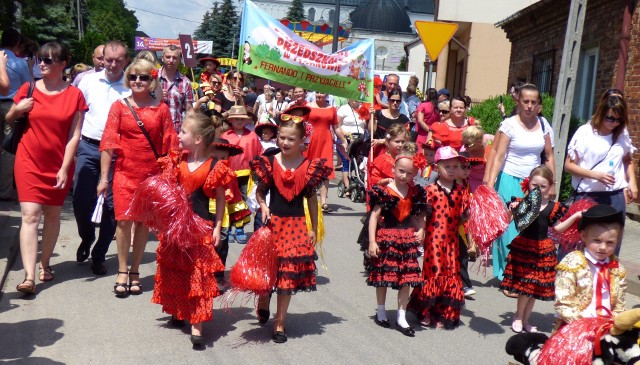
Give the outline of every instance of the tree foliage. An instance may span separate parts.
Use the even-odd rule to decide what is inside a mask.
[[[286,19],[293,22],[299,22],[306,19],[306,17],[302,0],[293,0],[287,14],[284,19]]]
[[[234,5],[232,0],[223,0],[221,4],[215,2],[211,10],[206,12],[203,17],[203,20],[194,33],[195,37],[202,40],[209,40],[213,42],[212,49],[213,55],[217,57],[226,57],[237,56],[238,42],[240,29],[239,28],[239,19]]]
[[[73,62],[84,62],[90,64],[93,51],[96,46],[110,40],[119,40],[132,47],[138,24],[138,20],[133,11],[126,9],[123,0],[50,0],[44,1],[22,0],[0,0],[0,26],[16,28],[26,37],[40,44],[52,41],[60,42],[69,48],[73,57]],[[82,30],[84,37],[80,40],[78,25],[78,10],[76,6],[80,3],[80,15],[83,25]]]

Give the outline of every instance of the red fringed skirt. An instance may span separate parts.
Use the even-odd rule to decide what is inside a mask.
[[[377,287],[389,287],[396,289],[406,286],[416,287],[421,286],[423,282],[418,261],[419,253],[418,249],[419,243],[415,238],[413,228],[408,227],[406,228],[379,228],[376,234],[376,238],[380,251],[378,258],[371,258],[367,260],[365,268],[369,275],[367,279],[367,285]]]
[[[411,294],[408,309],[416,314],[420,320],[426,320],[433,325],[439,322],[447,329],[454,329],[459,323],[462,308],[464,304],[464,293],[462,289],[462,282],[459,275],[451,276],[441,275],[425,279],[423,288],[415,288]]]
[[[316,266],[315,261],[317,257],[314,246],[309,241],[308,233],[304,216],[300,217],[280,217],[273,215],[271,217],[271,224],[276,252],[278,269],[275,290],[276,294],[284,294],[289,295],[301,291],[316,291]]]
[[[155,285],[152,299],[152,303],[161,304],[163,311],[175,316],[179,319],[185,319],[192,323],[201,323],[212,319],[213,304],[214,298],[220,295],[218,284],[213,273],[225,270],[209,239],[201,244],[189,246],[185,252],[174,245],[163,244],[162,237],[156,253],[157,261],[157,270],[155,276]]]
[[[503,280],[500,287],[503,290],[507,290],[515,293],[529,296],[539,300],[550,301],[555,300],[555,268],[557,261],[554,243],[551,239],[546,239],[538,241],[517,236],[508,247],[510,248]]]

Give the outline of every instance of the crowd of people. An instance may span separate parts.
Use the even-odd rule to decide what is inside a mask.
[[[594,276],[619,253],[626,204],[638,196],[632,153],[636,151],[626,130],[629,120],[625,96],[618,90],[608,90],[600,99],[592,120],[580,127],[569,144],[565,167],[572,176],[575,200],[592,199],[596,207],[566,215],[568,205],[553,200],[559,172],[555,170],[552,126],[540,115],[541,95],[534,84],[514,84],[515,110],[503,120],[494,138],[483,131],[481,121],[467,115],[471,100],[465,96],[451,96],[448,89],[420,91],[415,76],[403,91],[398,74],[376,79],[374,101],[371,105],[302,88],[276,89],[268,81],[259,96],[237,69],[221,74],[219,61],[211,55],[200,59],[203,71],[197,86],[177,69],[182,59],[180,47],[166,46],[157,60],[155,53],[142,51],[131,60],[128,46],[114,40],[95,48],[92,68],[81,64],[71,67],[68,49],[54,41],[36,49],[16,31],[4,31],[0,45],[0,111],[5,136],[21,122],[27,124],[8,171],[3,163],[1,183],[15,179],[22,215],[20,244],[25,280],[16,289],[25,294],[36,294],[36,278],[42,282],[55,280],[50,260],[59,234],[62,205],[71,192],[78,235],[77,262],[91,258],[91,271],[98,276],[109,272],[104,258],[115,234],[118,264],[113,293],[120,298],[143,293],[139,269],[151,227],[159,236],[153,302],[161,305],[175,327],[191,323],[191,343],[203,345],[202,323],[212,319],[213,302],[230,284],[224,278],[230,239],[244,245],[251,240],[244,227],[253,219],[255,231],[268,226],[277,259],[272,293],[277,295],[272,338],[275,343],[287,342],[286,317],[293,293],[316,290],[315,264],[320,215],[336,213],[329,203],[329,181],[339,169],[345,197],[355,193],[349,173],[356,167],[349,151],[356,141],[368,140],[371,152],[361,155],[366,177],[366,219],[358,240],[364,255],[367,285],[375,287],[377,325],[391,327],[385,307],[387,287],[398,290],[397,329],[408,337],[416,334],[405,313],[414,312],[421,326],[452,329],[458,325],[465,300],[475,294],[467,266],[480,254],[467,228],[471,198],[481,186],[494,190],[513,212],[533,190],[541,198],[534,220],[524,229],[513,224],[494,243],[491,255],[494,272],[505,295],[517,298],[512,325],[513,332],[537,332],[536,326],[529,321],[536,300],[555,300],[560,317],[566,324],[579,317],[598,316],[600,305],[616,313],[624,308],[624,275],[617,276],[615,301],[592,300],[586,310],[579,301],[592,293],[562,270],[584,257]],[[561,233],[578,223],[584,248],[563,258],[547,235],[549,226]],[[271,293],[260,292],[255,313],[262,324],[269,321]],[[147,210],[153,202],[166,209],[177,204],[179,209],[151,216]],[[38,260],[38,225],[44,220],[41,255]],[[597,281],[596,291],[614,290],[612,282]],[[37,62],[37,75],[24,57],[29,51]],[[186,236],[175,225],[195,228]],[[615,273],[624,273],[623,265],[616,265]],[[65,69],[71,69],[72,78],[65,78]]]

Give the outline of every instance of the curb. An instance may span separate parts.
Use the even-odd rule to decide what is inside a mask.
[[[1,201],[0,204],[0,298],[4,292],[5,281],[18,254],[19,250],[19,236],[21,215],[19,203],[15,201]]]

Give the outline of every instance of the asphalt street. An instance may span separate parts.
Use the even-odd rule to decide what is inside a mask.
[[[416,337],[409,338],[394,330],[378,327],[373,320],[376,306],[374,289],[365,285],[361,254],[355,241],[361,227],[360,219],[365,206],[335,197],[335,187],[330,190],[329,204],[337,212],[324,216],[327,229],[324,245],[324,260],[318,261],[318,292],[296,294],[293,298],[287,323],[288,343],[276,344],[271,341],[272,321],[261,327],[254,314],[253,300],[239,297],[230,307],[217,300],[214,305],[214,319],[204,325],[207,348],[201,351],[194,351],[189,340],[189,327],[174,329],[167,325],[168,316],[150,300],[154,282],[156,241],[149,241],[140,271],[145,293],[118,300],[112,292],[117,264],[114,241],[107,257],[108,275],[100,277],[91,274],[89,262],[77,263],[74,258],[79,241],[69,201],[64,209],[60,237],[51,262],[56,280],[46,283],[37,282],[37,296],[27,297],[14,290],[23,278],[19,256],[10,270],[0,300],[0,362],[26,364],[338,364],[506,364],[511,360],[504,350],[504,344],[512,334],[510,326],[516,300],[503,296],[498,290],[499,282],[491,276],[491,267],[481,269],[477,264],[470,269],[477,293],[474,300],[468,300],[462,313],[462,326],[452,331],[416,327]],[[542,331],[549,333],[553,323],[553,307],[551,302],[537,302],[531,321]],[[396,314],[396,291],[388,290],[387,311],[392,324]],[[233,264],[244,246],[232,242],[228,264]],[[640,304],[638,297],[627,295],[628,307]],[[412,315],[409,323],[418,325]],[[275,300],[270,309],[275,311]]]

